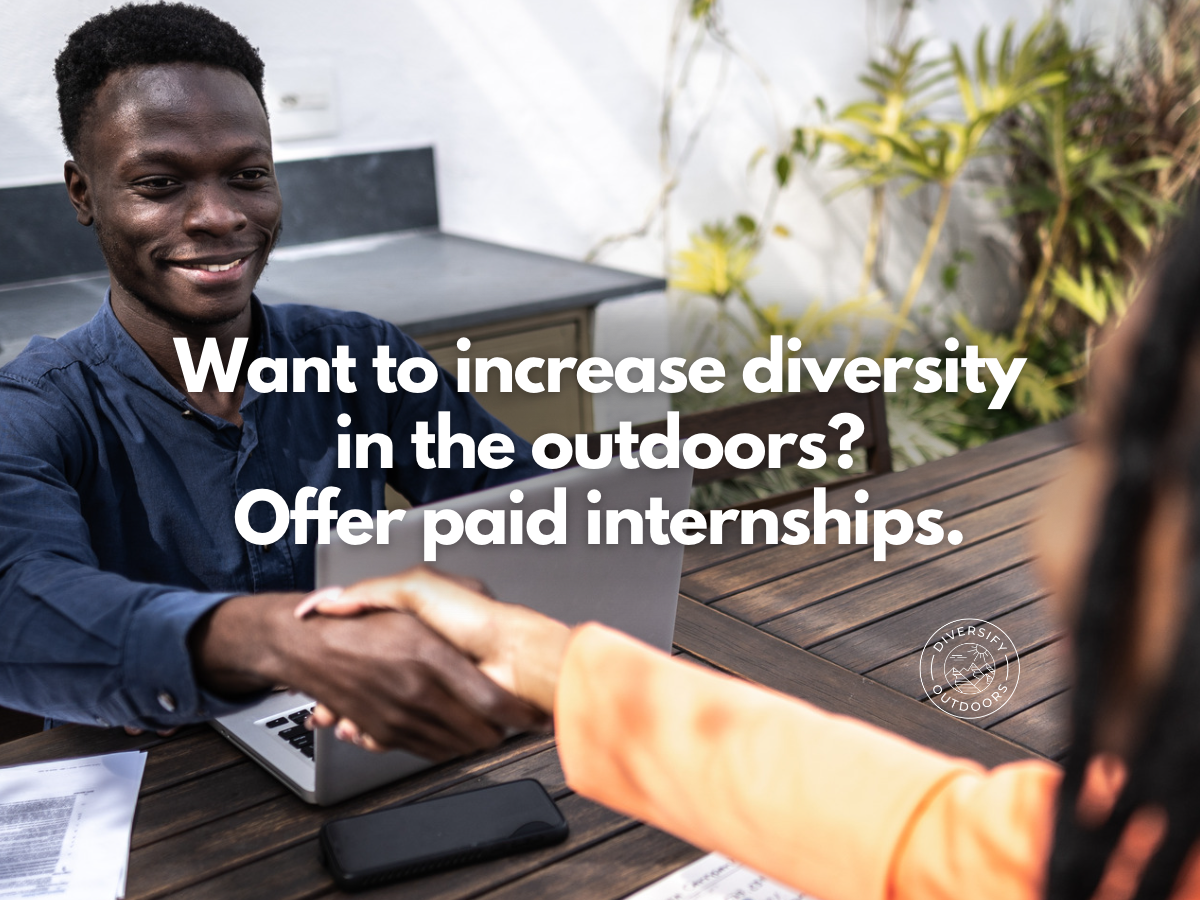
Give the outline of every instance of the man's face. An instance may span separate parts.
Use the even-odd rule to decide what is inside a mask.
[[[260,102],[246,79],[232,70],[193,64],[136,67],[114,73],[104,82],[85,121],[76,176],[67,164],[68,189],[82,221],[93,219],[113,283],[113,304],[138,304],[144,313],[176,322],[210,326],[230,321],[243,314],[280,229],[282,203],[275,179],[268,120]]]

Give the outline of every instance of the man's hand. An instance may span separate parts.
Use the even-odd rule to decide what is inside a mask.
[[[209,689],[225,694],[254,691],[282,683],[311,695],[340,718],[356,721],[372,739],[372,749],[402,748],[434,760],[441,760],[493,746],[502,740],[507,729],[527,729],[540,724],[542,717],[529,705],[514,698],[487,677],[450,644],[412,616],[378,611],[343,618],[317,617],[300,621],[291,614],[300,597],[290,594],[236,597],[222,604],[193,634],[193,655],[201,682]]]
[[[415,615],[478,664],[481,671],[512,694],[549,713],[553,707],[558,677],[570,630],[560,622],[520,606],[498,602],[485,596],[486,588],[473,580],[444,574],[423,565],[393,576],[361,582],[343,591],[328,589],[314,593],[295,610],[299,619],[315,611],[327,616],[352,616],[376,609],[389,609]],[[354,720],[368,735],[372,733],[365,723]],[[325,724],[328,718],[320,715],[316,724]]]

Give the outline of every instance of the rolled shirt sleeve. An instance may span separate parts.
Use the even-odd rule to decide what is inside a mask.
[[[59,556],[30,556],[11,566],[0,583],[0,616],[6,624],[0,631],[0,703],[58,720],[105,726],[126,725],[160,730],[225,714],[245,705],[246,697],[233,702],[203,690],[197,683],[186,641],[194,624],[231,594],[184,591],[160,585],[139,584]],[[105,606],[105,615],[95,617],[92,607]]]

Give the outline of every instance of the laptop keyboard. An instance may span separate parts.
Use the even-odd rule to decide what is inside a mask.
[[[312,714],[315,704],[272,719],[262,723],[265,728],[272,731],[281,739],[287,742],[296,750],[309,759],[314,759],[314,733],[304,727],[304,723]]]

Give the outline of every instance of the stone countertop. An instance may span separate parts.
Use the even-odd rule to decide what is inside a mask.
[[[435,230],[418,230],[277,248],[255,292],[267,303],[295,302],[363,312],[397,324],[415,337],[598,304],[604,300],[665,289],[664,280],[448,234]],[[94,314],[109,283],[106,273],[0,288],[0,365],[15,357],[34,334],[56,337],[87,321]]]

